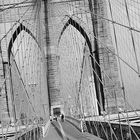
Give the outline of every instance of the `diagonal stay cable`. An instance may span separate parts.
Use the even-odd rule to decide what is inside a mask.
[[[93,72],[97,75],[96,76],[99,80],[102,85],[104,86],[104,84],[99,77],[94,69],[93,68]],[[130,128],[132,129],[134,134],[137,138],[139,138],[137,134],[135,132],[131,125],[128,127],[132,127]],[[109,96],[111,96],[109,91],[110,90],[106,89],[109,94]],[[127,118],[126,117],[126,119],[127,119]],[[140,139],[138,139],[138,140],[139,140]]]
[[[25,90],[26,96],[27,96],[29,100],[28,100],[32,107],[35,114],[36,114],[35,108],[33,106],[31,100],[30,102],[30,97],[25,85],[23,79],[22,80],[21,74],[18,67],[16,62],[14,58],[13,62],[14,60],[15,65],[19,75],[20,79],[21,82]]]
[[[7,32],[0,40],[1,41],[7,36],[10,31],[12,31],[12,29],[13,29],[15,25],[19,24],[21,19],[23,18],[25,14],[29,11],[32,6],[30,6],[24,13],[21,17],[21,18],[16,21],[15,22],[12,26]]]
[[[117,25],[121,26],[130,30],[136,31],[136,32],[140,33],[140,30],[137,29],[133,27],[130,27],[124,24],[122,24],[118,22],[107,18],[97,14],[93,13],[92,13],[89,11],[84,10],[80,8],[77,6],[74,7],[77,8],[86,13],[91,13],[91,15],[96,16],[102,19],[110,22]],[[75,13],[71,15],[77,15]],[[68,5],[72,5],[70,4],[68,3]]]
[[[13,4],[13,5],[3,9],[0,9],[0,12],[2,12],[9,9],[14,8],[15,8],[15,6],[22,4],[23,4],[28,1],[30,0],[24,0],[24,1],[19,3]]]
[[[101,41],[96,37],[95,38],[95,34],[94,36],[91,32],[89,34],[93,35],[96,40],[109,52],[116,56],[117,57],[124,63],[132,70],[139,75],[140,75],[140,73],[127,62],[117,54],[109,48],[108,47],[108,46]],[[70,18],[74,15],[71,16],[67,15],[66,15],[64,15]],[[83,20],[82,22],[85,24]],[[59,37],[59,39],[60,39],[60,38]]]
[[[20,18],[17,22],[16,20],[17,23],[15,23],[12,27],[11,29],[10,27],[10,29],[3,37],[0,41],[6,37],[10,31],[12,31],[13,28],[20,20]],[[7,78],[8,78],[8,74],[7,72],[7,76],[3,82],[2,86],[1,84],[1,88],[2,90],[4,85],[4,84]],[[29,7],[25,12],[21,18],[24,16],[31,7]],[[1,47],[1,46],[0,45],[0,47]],[[1,93],[1,90],[0,91]]]

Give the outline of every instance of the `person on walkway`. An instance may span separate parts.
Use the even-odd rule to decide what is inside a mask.
[[[61,121],[64,122],[64,116],[65,115],[61,114]]]

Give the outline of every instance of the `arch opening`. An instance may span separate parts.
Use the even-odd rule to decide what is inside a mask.
[[[48,114],[46,115],[47,112],[44,111],[45,108],[47,108],[48,101],[47,100],[48,98],[46,92],[48,91],[46,86],[47,84],[47,80],[45,76],[46,72],[45,64],[43,60],[44,55],[42,52],[41,48],[32,32],[22,24],[20,24],[14,32],[11,39],[10,40],[8,48],[8,55],[10,83],[10,91],[12,103],[12,109],[11,114],[14,119],[17,120],[24,114],[24,116],[29,116],[29,119],[33,119],[32,117],[34,116],[31,116],[37,114],[45,119]],[[20,115],[20,106],[22,106],[22,112]],[[26,113],[25,115],[27,107],[29,109],[27,115]],[[23,99],[24,103],[20,101]],[[44,109],[44,105],[45,103],[45,107]]]
[[[10,40],[8,47],[8,60],[10,60],[10,56],[11,50],[15,41],[18,36],[23,30],[29,34],[36,42],[38,45],[38,43],[35,37],[29,29],[25,27],[21,22],[20,24],[13,34],[11,39]],[[10,64],[10,61],[9,62]]]
[[[103,113],[101,112],[105,110],[105,101],[103,89],[103,86],[101,82],[101,79],[98,78],[101,78],[101,73],[100,68],[97,63],[98,62],[100,61],[98,60],[99,61],[94,60],[94,59],[91,55],[95,56],[95,60],[96,58],[96,52],[97,54],[96,49],[93,54],[93,51],[92,46],[89,38],[87,34],[84,30],[76,21],[71,18],[69,18],[69,19],[64,26],[59,37],[58,44],[60,43],[61,38],[65,31],[69,26],[70,25],[71,25],[82,35],[86,42],[90,53],[91,64],[94,71],[93,72],[95,87],[97,100],[98,102],[98,111],[100,116]]]

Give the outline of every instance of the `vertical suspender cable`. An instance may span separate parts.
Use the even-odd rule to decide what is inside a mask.
[[[125,92],[123,79],[122,75],[122,71],[120,61],[120,59],[118,58],[119,68],[120,75],[122,87],[124,99],[125,101]],[[114,36],[115,40],[115,43],[117,54],[119,57],[119,52],[117,39],[115,27],[114,23],[112,23],[113,27]],[[110,0],[108,0],[111,17],[112,22],[114,20],[113,17],[112,9]],[[122,139],[123,140],[122,127],[119,119],[120,126],[121,135]],[[121,118],[119,116],[119,111],[118,113],[118,118],[119,118]],[[117,98],[116,95],[115,93],[115,97]],[[125,103],[126,105],[126,100]],[[117,104],[117,103],[116,102],[116,104]]]
[[[119,57],[118,58],[119,67],[120,75],[121,80],[120,78],[121,81],[123,93],[124,99],[125,101],[126,99],[125,95],[126,97],[125,93],[124,80],[123,82],[122,70],[120,61]],[[116,31],[114,23],[111,25],[113,25],[113,29],[115,41],[115,44],[118,57],[119,56],[119,51],[117,38]],[[108,0],[110,11],[112,22],[114,20],[113,17],[112,8],[110,0]]]
[[[124,0],[126,11],[128,20],[129,28],[130,26],[130,31],[132,42],[133,47],[136,61],[136,63],[139,75],[138,75],[140,78],[140,68],[137,55],[135,42],[134,39],[133,33],[131,29],[131,23],[129,13],[127,4],[126,0]]]

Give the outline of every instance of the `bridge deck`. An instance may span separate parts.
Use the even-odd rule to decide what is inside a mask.
[[[61,122],[54,121],[52,122],[47,135],[46,136],[43,140],[57,140],[55,139],[60,140],[68,139],[71,140],[101,140],[101,139],[95,136],[88,133],[84,133],[80,132],[80,130],[76,127],[67,121]]]
[[[130,112],[124,112],[117,114],[111,114],[103,116],[88,117],[84,120],[89,121],[89,120],[92,121],[100,121],[102,122],[107,121],[111,121],[112,123],[116,123],[120,121],[122,123],[127,121],[127,118],[131,124],[132,125],[140,126],[140,111],[134,111]]]

